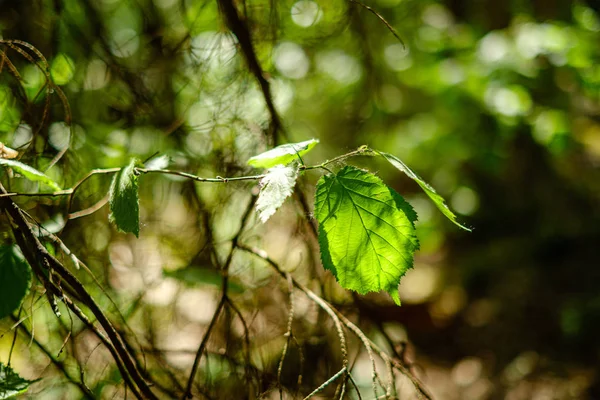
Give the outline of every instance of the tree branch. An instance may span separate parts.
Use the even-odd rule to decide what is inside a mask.
[[[234,0],[217,0],[219,7],[227,25],[231,31],[237,38],[247,63],[249,69],[259,83],[264,98],[271,118],[269,132],[271,145],[276,146],[278,143],[277,132],[283,133],[283,128],[281,119],[275,107],[271,90],[270,85],[264,75],[253,47],[251,37],[250,31],[246,23],[239,14],[235,5]]]
[[[21,250],[36,273],[47,284],[57,292],[53,295],[65,298],[60,288],[47,279],[45,273],[34,266],[40,266],[48,272],[49,276],[55,274],[67,283],[71,289],[92,312],[106,332],[117,354],[116,361],[121,361],[144,397],[153,400],[157,398],[139,372],[121,337],[105,314],[77,277],[73,274],[48,252],[38,238],[34,235],[21,210],[9,197],[0,198],[0,209],[4,209],[11,217],[15,225],[12,229]],[[0,193],[7,193],[4,188],[0,183]]]

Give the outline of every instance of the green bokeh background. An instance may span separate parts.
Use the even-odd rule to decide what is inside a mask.
[[[376,15],[353,1],[276,1],[247,0],[240,9],[247,17],[255,49],[286,131],[279,141],[321,140],[305,161],[313,164],[365,145],[394,154],[431,183],[473,232],[462,231],[441,215],[416,184],[385,163],[368,158],[351,162],[375,172],[412,203],[420,217],[416,227],[422,249],[400,287],[400,309],[384,296],[356,297],[341,290],[317,262],[300,208],[288,203],[265,227],[255,221],[246,241],[262,246],[298,278],[321,289],[324,296],[364,322],[367,334],[383,325],[397,341],[407,340],[417,371],[438,399],[600,398],[600,380],[594,369],[600,361],[600,20],[598,1],[385,0],[367,1],[399,33],[400,43]],[[143,160],[157,152],[171,156],[172,168],[208,177],[254,174],[245,161],[267,148],[268,112],[260,90],[214,2],[195,0],[62,0],[42,2],[6,0],[0,2],[0,38],[30,42],[47,58],[52,78],[63,90],[70,105],[73,135],[68,153],[46,173],[66,189],[92,169],[124,166],[133,155]],[[164,274],[192,265],[211,272],[215,262],[205,250],[213,245],[224,255],[254,186],[250,183],[209,185],[156,176],[140,177],[141,239],[126,236],[107,224],[107,207],[88,217],[68,222],[60,238],[94,271],[137,332],[155,332],[157,342],[193,349],[207,321],[193,312],[194,304],[213,304],[219,277],[204,271],[197,276],[211,276],[203,285],[190,286]],[[69,140],[68,118],[59,96],[44,89],[45,75],[13,49],[0,46],[21,76],[17,81],[5,62],[0,75],[0,142],[24,152],[21,160],[43,171]],[[278,362],[287,315],[285,288],[255,259],[239,255],[231,278],[248,290],[236,296],[246,314],[261,316],[253,336],[254,355],[266,371]],[[303,339],[307,368],[304,393],[333,374],[339,355],[308,305],[297,321],[297,336]],[[48,307],[24,307],[33,314],[39,340],[58,350],[65,331]],[[66,201],[23,197],[18,202],[42,223],[64,225]],[[228,363],[211,354],[213,369],[202,378],[222,398],[236,398]],[[71,211],[91,207],[107,193],[111,178],[98,175],[79,190]],[[14,362],[34,379],[49,362],[23,339]],[[89,362],[89,380],[100,397],[119,392],[112,367],[100,368]],[[56,376],[35,384],[31,396],[78,396]],[[36,191],[36,185],[3,172],[2,182],[13,191]],[[309,171],[301,182],[310,200],[319,175]],[[172,356],[166,363],[185,372],[190,358]],[[8,355],[12,335],[0,338],[0,362]],[[293,382],[295,353],[286,379]],[[8,331],[13,321],[0,322],[0,332]],[[369,392],[370,375],[358,383]],[[102,296],[90,277],[80,274]],[[2,230],[3,241],[10,241],[8,230]],[[109,365],[105,353],[96,356]]]

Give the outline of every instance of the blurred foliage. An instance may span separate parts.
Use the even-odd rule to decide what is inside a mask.
[[[400,288],[401,308],[382,296],[351,297],[322,268],[302,210],[289,203],[263,227],[256,217],[241,239],[260,246],[295,276],[362,323],[366,332],[377,336],[379,326],[397,345],[409,341],[407,358],[416,357],[425,383],[439,399],[599,398],[600,378],[593,368],[600,360],[600,271],[597,266],[600,229],[600,4],[595,0],[476,1],[384,0],[364,1],[397,29],[401,44],[376,15],[354,1],[286,1],[247,0],[238,4],[251,29],[251,39],[286,129],[279,141],[321,140],[306,162],[329,158],[364,144],[396,154],[435,187],[474,232],[464,233],[440,216],[416,184],[389,166],[366,159],[357,162],[374,170],[414,205],[419,217],[417,228],[421,249]],[[0,38],[28,41],[47,58],[52,79],[65,92],[72,119],[55,91],[47,90],[44,74],[16,51],[0,45],[20,76],[17,80],[3,57],[0,61],[0,142],[20,151],[19,160],[45,173],[62,188],[71,187],[93,168],[122,167],[133,156],[145,161],[157,151],[172,158],[172,168],[204,176],[232,176],[250,173],[245,161],[267,148],[270,117],[259,85],[250,73],[235,36],[228,31],[216,2],[196,0],[59,0],[51,2],[0,0]],[[195,350],[216,306],[218,290],[210,273],[207,285],[192,286],[173,278],[183,268],[217,269],[224,261],[254,186],[248,182],[217,186],[152,175],[140,177],[140,239],[119,232],[107,224],[107,206],[84,218],[68,220],[69,214],[93,206],[109,192],[110,178],[101,174],[84,183],[71,205],[64,199],[19,198],[18,203],[48,230],[60,231],[62,241],[97,275],[102,291],[83,270],[77,272],[105,309],[128,320],[127,336],[135,332],[161,382],[176,387],[189,370]],[[273,390],[287,319],[287,289],[262,262],[235,252],[230,273],[246,291],[233,296],[250,324],[252,364],[269,376],[262,391]],[[340,357],[330,321],[298,296],[293,330],[298,342],[287,357],[282,378],[285,386],[306,393],[337,372]],[[200,384],[218,398],[234,398],[247,391],[236,377],[244,374],[242,328],[233,312],[226,312],[202,362]],[[96,340],[75,320],[68,359],[70,371],[84,364],[88,383],[98,397],[123,396],[118,374],[105,351],[96,350]],[[35,336],[56,355],[66,337],[68,317],[58,320],[33,289],[22,310],[35,328]],[[37,378],[49,362],[26,338],[17,342],[12,365],[25,376]],[[64,398],[79,395],[57,374],[31,387],[32,397]],[[2,181],[12,192],[31,192],[38,186],[3,172]],[[5,360],[12,342],[11,321],[0,324],[0,361]],[[360,356],[354,367],[358,385],[370,388],[369,361]],[[302,178],[309,198],[319,175],[311,173]],[[64,157],[54,166],[53,157],[68,147]],[[9,234],[2,230],[2,242],[10,242]],[[295,380],[302,365],[301,387]]]

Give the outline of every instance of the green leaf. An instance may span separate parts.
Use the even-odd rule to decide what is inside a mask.
[[[50,72],[53,82],[57,85],[64,85],[70,82],[74,75],[75,69],[75,65],[72,59],[63,53],[59,53],[53,60],[50,68]]]
[[[23,258],[16,246],[6,246],[0,246],[0,319],[10,315],[13,311],[17,309],[28,292],[31,284],[31,269],[29,265]]]
[[[320,141],[316,139],[312,139],[304,142],[282,145],[253,157],[248,160],[248,164],[256,168],[270,168],[280,164],[286,165],[302,156],[311,150]]]
[[[134,158],[127,166],[122,168],[118,174],[116,174],[112,181],[109,193],[109,201],[111,213],[109,217],[110,221],[115,223],[118,229],[124,232],[129,232],[134,233],[136,237],[139,237],[139,211],[138,178],[135,169],[140,160]]]
[[[288,166],[278,165],[268,170],[265,176],[261,179],[260,184],[261,188],[256,205],[256,209],[262,222],[265,223],[276,211],[284,202],[286,198],[292,194],[298,174],[298,170],[297,163],[293,163]]]
[[[33,380],[28,380],[21,377],[15,372],[13,370],[11,367],[0,362],[0,400],[7,399],[22,393],[26,392],[30,385],[40,380],[41,379]]]
[[[456,220],[456,216],[449,208],[446,204],[444,198],[437,193],[434,188],[427,183],[415,173],[403,162],[397,157],[388,153],[375,150],[374,151],[382,156],[397,169],[403,172],[417,183],[430,198],[441,212],[456,225],[465,230],[470,231],[472,230],[470,229]]]
[[[413,255],[419,246],[415,233],[414,223],[417,217],[416,213],[404,199],[373,174],[347,165],[336,174],[330,174],[322,177],[318,182],[315,203],[315,214],[319,224],[319,239],[322,260],[324,267],[332,272],[343,287],[363,294],[383,290],[388,293],[399,306],[398,286],[400,279],[413,264]]]
[[[204,285],[209,285],[221,288],[222,286],[223,278],[221,274],[216,270],[203,267],[190,265],[184,268],[171,271],[163,270],[163,276],[170,277],[178,280],[189,286]],[[228,282],[228,289],[236,293],[241,293],[244,291],[244,287],[235,281],[231,275]]]
[[[11,168],[16,172],[20,174],[29,180],[43,183],[50,187],[56,191],[60,191],[61,189],[59,185],[50,178],[41,172],[29,166],[18,161],[0,158],[0,165]]]

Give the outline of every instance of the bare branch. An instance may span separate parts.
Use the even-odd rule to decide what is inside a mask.
[[[271,144],[276,147],[278,140],[277,135],[279,132],[283,133],[283,126],[279,115],[275,107],[271,90],[269,83],[265,77],[253,47],[250,31],[245,20],[240,16],[233,0],[217,0],[221,11],[229,28],[237,38],[247,63],[249,69],[257,80],[259,84],[269,112],[271,120],[269,132]]]

